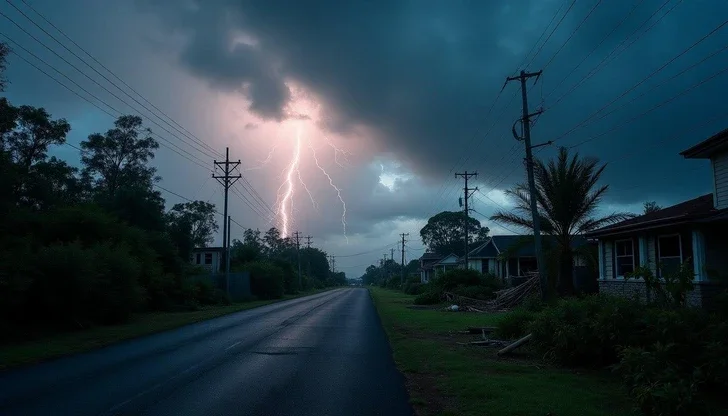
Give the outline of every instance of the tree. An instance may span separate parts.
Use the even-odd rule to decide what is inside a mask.
[[[541,229],[544,234],[554,236],[557,243],[559,270],[558,276],[559,288],[562,293],[569,294],[573,292],[573,255],[572,242],[574,237],[630,217],[628,213],[615,212],[604,216],[596,215],[599,205],[608,189],[608,185],[597,185],[607,164],[600,165],[597,158],[583,158],[577,153],[570,155],[568,149],[562,147],[556,159],[545,163],[540,160],[534,160],[537,205],[540,218]],[[533,230],[529,190],[527,184],[519,184],[507,192],[516,204],[514,212],[499,212],[492,216],[491,220],[527,229]]]
[[[7,57],[10,52],[9,46],[5,43],[0,42],[0,92],[3,92],[8,83],[8,82],[4,75],[7,65]]]
[[[159,192],[154,190],[152,185],[161,179],[155,176],[156,169],[148,165],[159,145],[150,135],[150,130],[142,127],[142,118],[134,116],[121,116],[115,122],[115,127],[104,134],[96,133],[89,136],[87,140],[82,142],[82,178],[99,204],[125,221],[146,230],[162,231],[165,226],[164,201]]]
[[[9,108],[5,110],[17,116],[14,124],[14,128],[4,135],[2,145],[3,149],[9,153],[12,160],[18,167],[23,174],[27,174],[33,164],[46,159],[48,147],[53,144],[64,144],[71,125],[64,119],[52,120],[46,109],[23,105],[14,111]]]
[[[153,151],[160,146],[150,135],[151,131],[143,127],[141,118],[136,116],[121,116],[115,122],[115,128],[108,130],[106,134],[95,133],[89,136],[87,140],[80,143],[83,150],[82,157],[83,171],[84,176],[90,180],[97,189],[105,191],[107,197],[112,198],[121,187],[147,189],[160,179],[155,177],[156,169],[146,164],[155,156]]]
[[[459,256],[464,255],[464,226],[466,216],[464,212],[460,211],[453,212],[449,211],[444,211],[430,218],[427,224],[419,231],[424,245],[426,245],[430,251],[443,255],[447,255],[453,253]],[[470,242],[474,245],[487,238],[489,231],[488,227],[483,227],[477,219],[471,217],[467,217]]]
[[[644,208],[643,215],[649,214],[655,212],[656,212],[662,209],[662,207],[658,205],[655,201],[644,202]]]
[[[214,241],[214,233],[218,231],[219,227],[215,219],[216,210],[214,204],[202,201],[191,201],[193,202],[179,203],[174,205],[168,214],[169,223],[184,223],[189,224],[192,244],[197,247],[205,247]]]

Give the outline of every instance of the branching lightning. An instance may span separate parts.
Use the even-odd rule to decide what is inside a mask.
[[[309,147],[312,152],[313,158],[317,167],[327,178],[331,187],[334,188],[337,193],[337,196],[342,205],[343,209],[341,220],[343,228],[343,233],[348,245],[348,237],[346,234],[346,204],[344,200],[341,195],[341,190],[334,183],[331,177],[327,172],[320,164],[316,155],[315,150],[311,143],[309,138]]]
[[[306,98],[304,93],[300,100],[296,100],[289,112],[288,120],[283,123],[277,134],[288,132],[290,127],[295,128],[295,135],[291,159],[281,173],[281,183],[278,189],[275,208],[282,237],[291,237],[295,220],[294,199],[296,192],[297,181],[303,187],[314,209],[319,211],[319,205],[304,178],[301,171],[302,164],[306,166],[307,153],[302,154],[303,140],[306,140],[311,153],[311,158],[316,167],[326,178],[330,187],[334,189],[342,206],[341,222],[345,239],[348,245],[346,214],[346,205],[341,190],[335,183],[328,171],[324,168],[318,159],[310,132],[314,131],[316,136],[322,135],[326,143],[334,152],[334,163],[343,168],[349,162],[348,157],[352,154],[336,146],[332,140],[320,131],[310,130],[312,125],[315,129],[316,112],[319,106]],[[276,146],[274,146],[265,161],[260,164],[260,168],[271,160]]]
[[[298,171],[300,162],[301,140],[300,129],[297,129],[293,158],[287,170],[284,183],[286,186],[286,190],[281,200],[279,212],[282,224],[282,236],[286,237],[290,235],[290,223],[288,211],[288,207],[292,205],[292,200],[294,193],[294,188],[293,173]]]

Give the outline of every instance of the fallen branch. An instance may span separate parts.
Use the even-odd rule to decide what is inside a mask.
[[[498,351],[497,355],[500,356],[508,353],[528,342],[532,338],[532,334],[529,334],[524,337],[514,342],[502,349]]]

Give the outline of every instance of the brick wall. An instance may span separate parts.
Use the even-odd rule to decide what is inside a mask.
[[[645,301],[647,297],[645,282],[630,280],[599,280],[599,291],[600,293],[629,298],[636,298],[641,301]],[[712,298],[724,290],[723,286],[712,284],[705,282],[696,282],[694,290],[687,294],[687,305],[695,307],[699,307],[704,306],[709,308],[712,303]]]

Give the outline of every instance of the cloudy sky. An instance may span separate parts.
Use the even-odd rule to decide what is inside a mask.
[[[0,4],[0,38],[14,49],[8,73],[11,83],[6,94],[13,103],[42,106],[73,124],[68,143],[77,144],[90,133],[108,130],[117,114],[141,114],[162,145],[154,162],[164,179],[159,185],[186,198],[209,200],[222,208],[222,187],[210,178],[214,159],[220,160],[228,146],[232,160],[240,160],[244,180],[235,185],[229,204],[234,221],[246,227],[265,229],[274,225],[313,236],[313,243],[337,257],[337,268],[355,277],[393,247],[400,233],[409,233],[408,260],[423,253],[418,233],[428,217],[442,210],[457,210],[462,183],[453,173],[476,170],[479,190],[471,200],[477,215],[494,233],[512,233],[485,219],[496,210],[510,208],[501,191],[524,179],[523,146],[511,135],[511,126],[522,110],[518,84],[503,82],[522,69],[544,72],[538,83],[529,82],[529,105],[545,110],[533,127],[534,144],[556,139],[554,146],[540,148],[536,156],[550,159],[559,144],[609,163],[603,179],[611,188],[603,210],[639,211],[643,202],[653,200],[664,206],[712,191],[708,162],[681,159],[678,152],[728,126],[725,92],[728,88],[728,2],[717,0],[488,0],[477,1],[191,0],[14,0]],[[78,161],[77,151],[67,145],[54,152],[70,161]],[[89,100],[81,99],[22,59],[28,60]],[[170,205],[181,198],[164,192]],[[233,224],[232,237],[240,237],[241,228]]]

